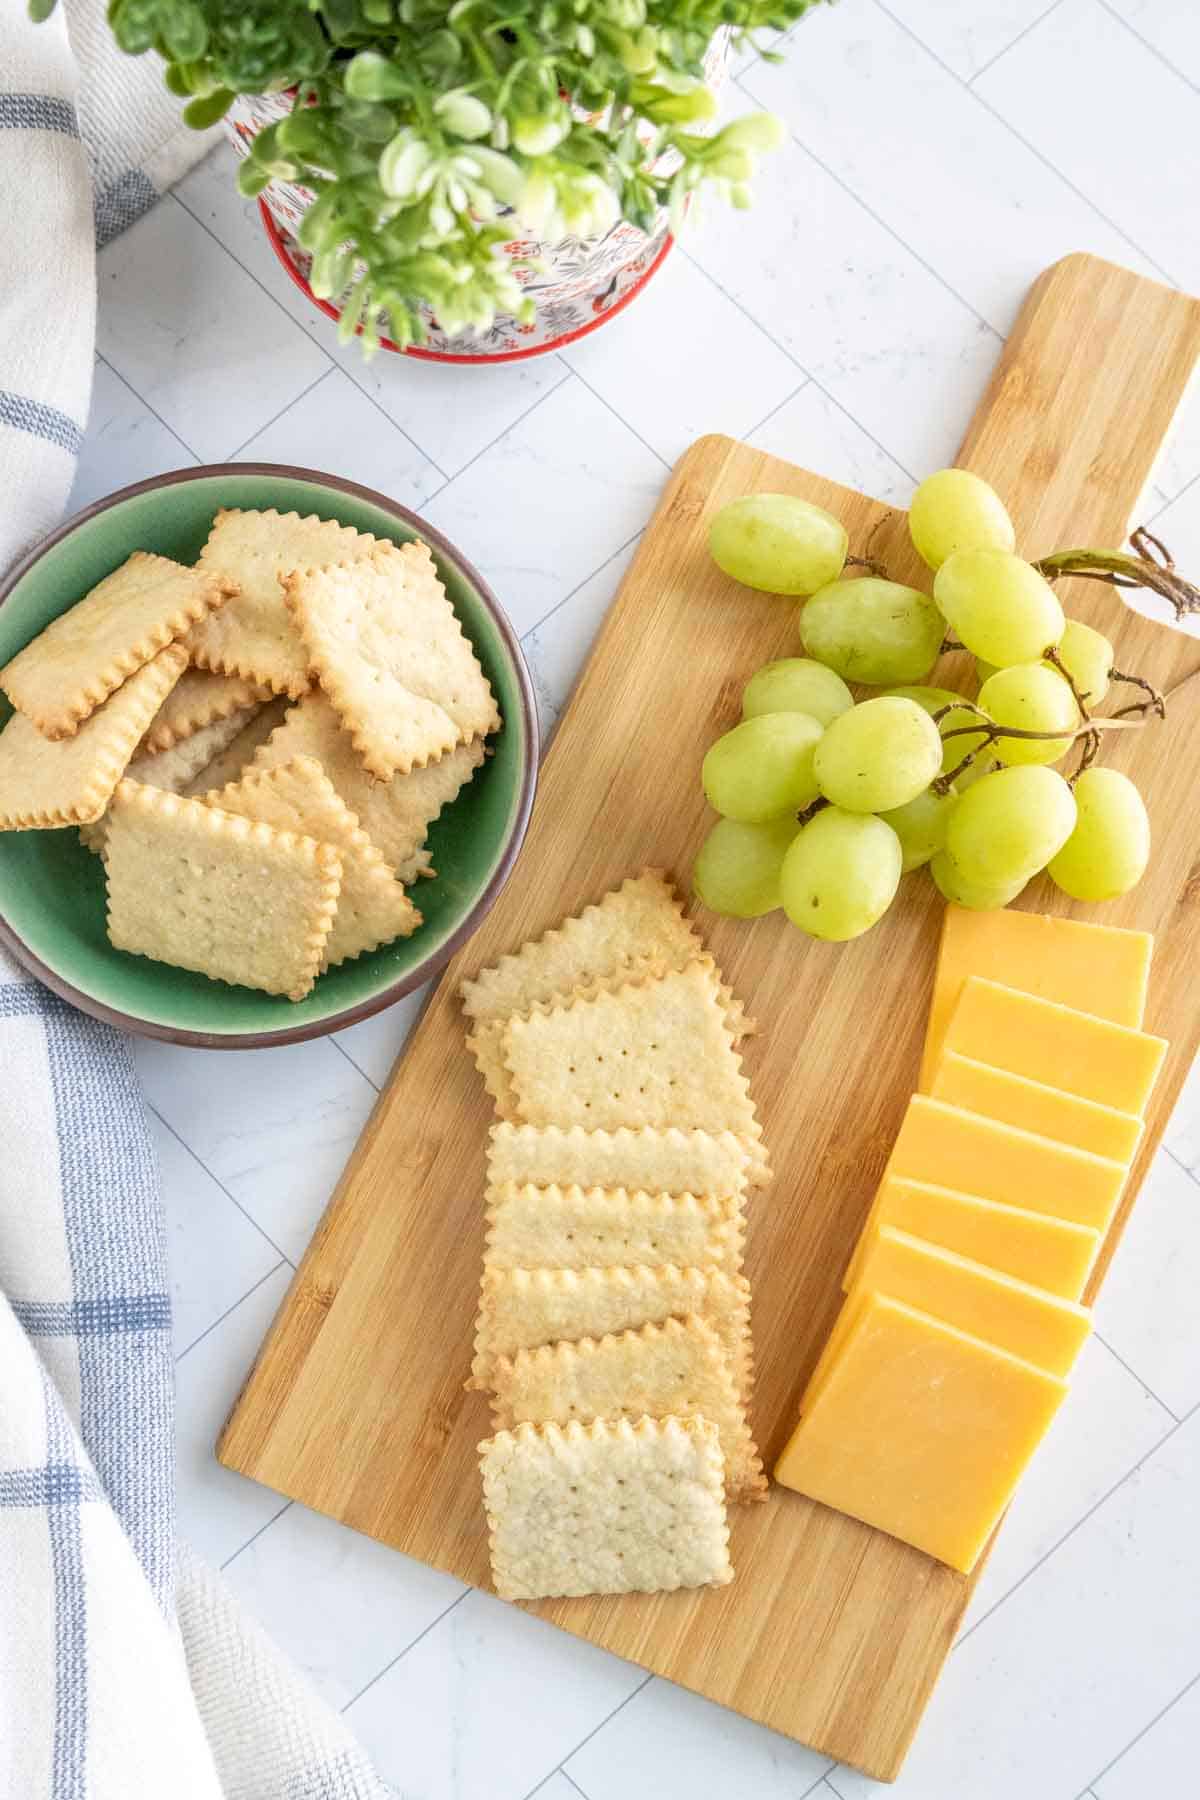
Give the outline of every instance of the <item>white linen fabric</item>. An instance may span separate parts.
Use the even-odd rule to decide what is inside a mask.
[[[52,995],[0,953],[0,1795],[22,1800],[384,1800],[389,1794],[337,1716],[239,1609],[227,1587],[174,1539],[174,1379],[163,1223],[153,1150],[127,1041]],[[123,59],[103,34],[103,0],[72,0],[47,23],[33,27],[20,0],[2,0],[0,33],[0,571],[59,520],[87,416],[94,353],[95,244],[132,222],[209,144],[184,130],[154,58]]]

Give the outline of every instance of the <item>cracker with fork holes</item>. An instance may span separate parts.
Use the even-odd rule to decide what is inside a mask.
[[[723,1461],[716,1427],[705,1420],[647,1419],[521,1427],[498,1433],[479,1447],[496,1593],[507,1599],[660,1591],[724,1584],[732,1579],[723,1488]]]
[[[309,992],[319,971],[336,909],[342,874],[342,857],[334,847],[221,811],[202,802],[125,780],[118,788],[109,810],[104,857],[108,902],[108,935],[114,947],[225,981],[300,1000]]]
[[[455,748],[499,729],[500,717],[492,691],[451,604],[426,544],[415,541],[402,545],[380,544],[370,555],[337,567],[299,569],[284,580],[286,601],[319,678],[367,771],[383,781],[429,763]]]

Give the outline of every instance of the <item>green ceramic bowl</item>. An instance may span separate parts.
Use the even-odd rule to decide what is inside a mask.
[[[499,603],[469,561],[418,516],[370,489],[325,474],[282,466],[248,464],[205,467],[173,472],[119,491],[69,520],[20,563],[0,588],[0,666],[137,548],[190,562],[196,559],[219,505],[313,513],[400,543],[419,535],[431,546],[449,596],[498,698],[504,722],[488,760],[429,833],[438,878],[421,882],[418,899],[425,923],[410,937],[323,974],[306,1000],[294,1003],[115,950],[106,939],[103,870],[72,829],[0,833],[0,942],[55,992],[85,1011],[135,1033],[203,1047],[244,1049],[324,1035],[375,1013],[429,979],[481,923],[513,869],[528,824],[537,778],[538,732],[531,680],[516,637]],[[12,711],[0,695],[0,724]]]

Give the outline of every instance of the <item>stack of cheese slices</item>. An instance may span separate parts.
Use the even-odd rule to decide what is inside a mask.
[[[496,1589],[508,1598],[669,1589],[730,1580],[726,1502],[759,1498],[767,1487],[746,1415],[752,1376],[748,1286],[741,1271],[745,1192],[768,1178],[765,1153],[736,1045],[751,1028],[663,875],[648,870],[462,986],[471,1049],[500,1116],[489,1146],[486,1249],[472,1386],[491,1390],[496,1434],[480,1447]]]
[[[1153,939],[1148,934],[1013,911],[977,913],[947,908],[921,1076],[846,1274],[846,1300],[803,1398],[800,1421],[775,1470],[776,1480],[917,1546],[964,1573],[973,1567],[1067,1390],[1068,1376],[1090,1329],[1090,1311],[1080,1303],[1141,1139],[1144,1111],[1167,1047],[1142,1029]]]

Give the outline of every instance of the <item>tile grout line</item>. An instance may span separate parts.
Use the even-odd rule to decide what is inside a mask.
[[[1151,524],[1155,523],[1166,511],[1184,497],[1200,480],[1200,471],[1187,480],[1177,493],[1166,499],[1164,505],[1151,515],[1150,520]],[[1156,489],[1160,493],[1165,493],[1164,489]]]
[[[255,430],[244,442],[228,452],[222,460],[226,462],[232,462],[251,444],[259,437],[286,416],[289,411],[309,395],[320,385],[332,376],[335,370],[331,367],[323,371],[300,391],[285,403],[276,414]]]
[[[1085,1792],[1090,1793],[1097,1782],[1103,1779],[1126,1754],[1158,1723],[1200,1682],[1200,1670],[1184,1686],[1126,1745],[1092,1780]]]
[[[440,1612],[373,1676],[339,1709],[340,1713],[345,1714],[362,1698],[440,1623],[474,1591],[471,1587],[464,1587],[463,1591]]]
[[[1165,1446],[1200,1408],[1200,1401],[1168,1428],[1160,1438],[1107,1490],[1089,1507],[1073,1525],[1044,1552],[1042,1556],[957,1639],[953,1647],[955,1652],[1022,1587],[1134,1476]]]
[[[146,398],[109,359],[98,350],[95,353],[96,360],[102,363],[121,384],[168,433],[187,455],[191,456],[195,464],[200,464],[202,459],[154,408]]]
[[[625,429],[631,433],[669,473],[674,465],[666,460],[618,410],[564,357],[564,363],[573,379],[579,382]]]
[[[742,442],[749,444],[752,437],[759,432],[781,411],[801,394],[812,382],[812,376],[807,374],[797,387],[776,404],[755,424],[743,435]]]
[[[527,1793],[523,1800],[533,1800],[539,1789],[543,1786],[557,1773],[563,1773],[570,1780],[565,1764],[575,1756],[633,1700],[645,1689],[654,1678],[652,1671],[646,1673],[644,1677],[627,1696],[602,1719],[550,1770],[539,1781],[534,1788]]]
[[[581,1796],[581,1800],[590,1800],[583,1789],[565,1769],[561,1769],[556,1772],[561,1774],[571,1787]]]
[[[1126,18],[1114,9],[1108,0],[1098,0],[1099,5],[1108,13],[1110,17],[1140,44],[1166,69],[1178,78],[1195,94],[1200,94],[1200,86],[1191,79],[1183,69],[1173,62],[1148,39]]]
[[[519,641],[522,646],[539,631],[591,581],[601,574],[605,568],[631,547],[646,530],[650,521],[641,526],[628,539],[609,554],[599,565],[583,578],[538,621],[521,634]]]
[[[704,264],[691,257],[690,253],[680,248],[679,253],[688,258],[711,285],[747,318],[758,324],[771,343],[785,355],[805,378],[790,398],[794,398],[806,385],[813,385],[870,442],[915,485],[917,479],[886,445],[862,424],[858,419],[829,389],[825,384],[799,362],[793,353],[753,318],[746,306],[721,283]],[[990,332],[993,328],[981,321]]]
[[[447,487],[456,482],[483,457],[496,447],[512,431],[529,419],[531,415],[565,384],[572,373],[557,354],[546,360],[556,362],[562,370],[561,378],[549,386],[546,391],[536,396],[527,407],[500,430],[495,437],[471,455],[468,459],[446,482]]]
[[[283,1505],[236,1550],[218,1566],[223,1574],[239,1556],[252,1545],[280,1518],[295,1504],[291,1499],[286,1499]]]
[[[943,275],[908,243],[885,218],[867,202],[789,126],[787,131],[791,142],[869,217],[893,242],[897,244],[933,279],[982,325],[1003,343],[1003,336],[981,312],[949,283]],[[734,83],[762,111],[762,104],[740,80]],[[924,50],[919,40],[914,40]]]
[[[1063,0],[1051,0],[1050,5],[1040,14],[1019,31],[1013,39],[994,54],[968,77],[957,76],[968,89],[1032,32],[1063,4]],[[929,45],[925,43],[925,48],[934,53]]]
[[[1093,1326],[1092,1335],[1108,1352],[1114,1359],[1176,1424],[1180,1423],[1180,1415],[1157,1394],[1131,1365],[1118,1353],[1110,1342]]]
[[[301,331],[326,359],[329,366],[326,373],[339,369],[353,384],[357,390],[442,478],[444,486],[451,479],[446,470],[392,418],[373,396],[337,361],[316,331],[290,313],[266,285],[180,195],[175,188],[165,197],[175,200],[180,207],[224,252],[285,317]]]
[[[1159,1149],[1174,1163],[1177,1168],[1193,1182],[1200,1186],[1200,1175],[1192,1168],[1181,1160],[1165,1142],[1160,1141]]]
[[[1030,140],[1025,137],[975,86],[968,84],[938,56],[881,0],[872,0],[877,9],[890,19],[899,29],[967,92],[1047,169],[1052,173],[1101,220],[1141,257],[1163,280],[1176,289],[1180,287],[1178,280],[1113,220]],[[1044,21],[1038,20],[1035,29]]]
[[[366,1073],[338,1040],[337,1035],[330,1033],[329,1038],[331,1043],[369,1084],[378,1095],[382,1092],[380,1086]]]
[[[798,1800],[809,1800],[809,1796],[817,1792],[818,1787],[827,1786],[838,1800],[843,1800],[843,1796],[830,1777],[837,1772],[840,1766],[836,1761],[831,1761],[817,1781],[812,1787],[804,1791]]]
[[[285,1257],[250,1287],[188,1346],[175,1359],[176,1367],[189,1355],[222,1323],[249,1298],[284,1267],[295,1270]]]
[[[259,1224],[224,1183],[204,1162],[170,1122],[147,1097],[145,1104],[147,1108],[196,1164],[201,1169],[277,1254],[294,1270],[295,1265],[292,1260]]]

